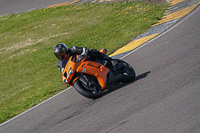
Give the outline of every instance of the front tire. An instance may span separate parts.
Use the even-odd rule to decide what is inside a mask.
[[[101,87],[97,84],[94,82],[92,82],[92,86],[95,88],[93,90],[87,89],[89,87],[85,85],[78,79],[74,82],[74,87],[77,91],[77,92],[86,97],[92,99],[96,99],[100,97],[101,97],[102,93]]]

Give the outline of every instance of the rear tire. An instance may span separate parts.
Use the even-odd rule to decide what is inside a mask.
[[[121,82],[126,83],[133,81],[134,81],[135,77],[135,71],[132,67],[131,65],[126,62],[121,60],[117,60],[117,62],[122,64],[123,65],[122,69],[119,70],[123,71],[122,79]]]
[[[101,87],[97,84],[94,82],[92,82],[93,86],[95,87],[95,91],[88,90],[87,87],[89,86],[84,85],[78,78],[74,83],[74,87],[77,91],[77,92],[86,97],[92,99],[96,99],[100,97],[101,97],[102,93]]]

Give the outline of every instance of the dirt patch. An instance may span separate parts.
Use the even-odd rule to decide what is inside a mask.
[[[2,52],[13,51],[23,48],[27,46],[34,45],[41,42],[45,40],[47,40],[53,37],[57,37],[68,34],[68,32],[65,32],[65,33],[54,35],[47,37],[36,40],[37,39],[29,39],[25,41],[23,41],[19,43],[14,45],[7,48],[0,49],[0,55]]]

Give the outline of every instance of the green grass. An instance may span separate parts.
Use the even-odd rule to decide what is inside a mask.
[[[58,43],[64,43],[69,47],[74,46],[72,45],[87,47],[90,49],[94,48],[96,49],[107,48],[109,54],[126,44],[161,19],[168,5],[158,5],[136,2],[122,2],[120,3],[98,4],[84,4],[61,7],[49,9],[44,9],[18,14],[8,15],[0,18],[0,53],[1,59],[0,68],[1,66],[0,73],[0,123],[1,123],[34,106],[48,98],[65,89],[66,87],[61,80],[61,74],[57,68],[57,60],[54,56],[53,51],[54,46]]]

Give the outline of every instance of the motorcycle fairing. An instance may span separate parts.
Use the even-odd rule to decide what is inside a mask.
[[[67,84],[72,83],[69,85],[73,85],[74,81],[78,79],[78,77],[72,80],[71,82],[73,76],[75,72],[88,74],[96,77],[100,85],[102,90],[105,88],[107,79],[107,75],[110,70],[108,68],[101,64],[96,62],[88,61],[83,61],[86,59],[84,59],[79,62],[75,62],[72,56],[67,60],[62,62],[62,69],[64,68],[64,70],[62,70],[62,77],[63,77],[62,80],[64,84]],[[70,68],[73,72],[70,75],[69,72]],[[64,66],[65,65],[65,68]]]
[[[106,83],[107,75],[110,70],[106,67],[101,64],[96,62],[86,61],[84,63],[83,61],[79,67],[78,67],[76,71],[80,73],[84,73],[95,76],[97,79],[100,85],[102,90],[103,90],[104,87],[105,89]]]
[[[81,63],[81,62],[76,63],[76,61],[75,63],[72,56],[71,56],[65,66],[64,70],[62,72],[62,76],[63,74],[62,78],[63,76],[62,80],[64,84],[69,84],[71,79],[72,79],[72,78],[78,67]],[[71,69],[73,71],[69,76],[69,70]]]

